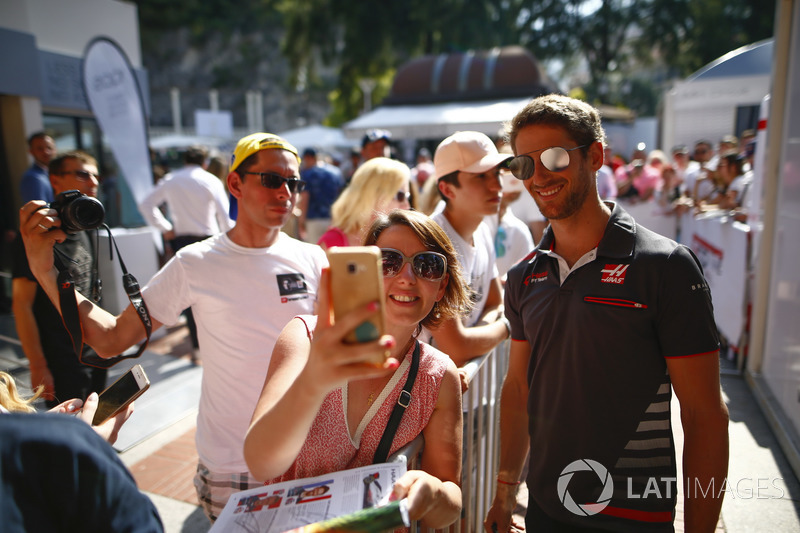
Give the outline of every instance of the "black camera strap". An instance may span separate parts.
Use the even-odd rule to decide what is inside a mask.
[[[57,279],[59,293],[61,313],[64,324],[71,338],[73,348],[82,364],[102,368],[107,368],[116,364],[124,359],[139,357],[147,347],[152,333],[152,324],[149,312],[142,296],[138,282],[134,276],[128,272],[110,229],[107,225],[103,223],[113,247],[109,246],[110,258],[113,262],[113,253],[115,249],[123,273],[122,280],[125,291],[145,329],[146,339],[139,347],[136,353],[128,355],[124,354],[104,359],[92,351],[84,354],[83,345],[83,335],[75,292],[74,281],[69,269],[65,268],[56,255],[55,260],[59,273]],[[92,298],[98,301],[100,285],[97,275],[97,259],[100,250],[96,247],[94,271],[95,281]],[[97,240],[99,244],[99,234]]]
[[[418,340],[415,340],[415,347],[412,356],[412,361],[407,378],[397,402],[394,407],[373,458],[373,464],[384,463],[388,457],[394,438],[406,409],[410,404],[412,398],[411,393],[418,370],[420,359],[420,344]]]

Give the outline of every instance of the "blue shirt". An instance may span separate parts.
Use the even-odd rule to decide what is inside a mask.
[[[0,414],[0,513],[3,531],[11,533],[38,531],[58,532],[77,531],[108,531],[136,533],[163,532],[163,527],[157,510],[149,498],[138,490],[135,480],[111,446],[94,432],[86,423],[71,416],[55,413]]]
[[[20,182],[20,192],[23,204],[33,200],[43,200],[49,203],[54,200],[54,196],[51,184],[50,184],[48,172],[35,162],[23,175]]]
[[[341,173],[338,168],[331,165],[324,164],[306,168],[300,172],[301,177],[306,183],[306,189],[309,193],[309,202],[306,219],[327,219],[331,218],[331,207],[338,196],[341,190],[343,183]]]

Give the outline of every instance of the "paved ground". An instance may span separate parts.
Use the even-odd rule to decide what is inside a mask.
[[[143,432],[144,437],[133,436],[120,456],[132,471],[142,489],[152,498],[159,510],[168,533],[208,531],[209,524],[194,502],[194,490],[191,483],[196,459],[194,440],[197,389],[195,384],[202,369],[190,364],[185,328],[177,328],[152,343],[142,360],[153,368],[147,374],[158,379],[146,395],[171,394],[175,398],[170,403],[177,406],[170,414],[172,418],[164,419],[162,409],[137,404],[137,411],[123,430]],[[724,393],[731,415],[730,432],[731,456],[726,494],[718,530],[733,533],[760,531],[800,532],[800,484],[791,469],[746,382],[730,369],[724,369],[722,379]],[[10,372],[24,385],[29,382],[24,358],[14,342],[13,326],[6,315],[0,317],[0,339],[0,369]],[[679,504],[676,531],[683,532],[682,504]],[[147,430],[137,429],[133,422],[139,417],[139,427]],[[679,431],[675,439],[681,443],[682,436]],[[674,406],[677,421],[677,402]]]

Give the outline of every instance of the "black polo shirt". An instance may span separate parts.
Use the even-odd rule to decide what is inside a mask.
[[[672,531],[676,486],[675,452],[670,423],[671,388],[665,358],[715,353],[719,345],[710,292],[697,259],[688,248],[636,224],[619,205],[609,204],[613,211],[594,260],[572,271],[561,285],[558,261],[549,253],[555,237],[549,229],[534,252],[510,271],[505,291],[505,312],[511,324],[512,338],[531,343],[528,408],[531,449],[528,488],[536,503],[553,519],[586,527],[608,527],[618,531]]]

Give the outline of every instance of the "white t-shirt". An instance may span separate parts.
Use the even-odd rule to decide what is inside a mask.
[[[321,270],[328,265],[326,254],[316,245],[304,243],[281,233],[276,243],[269,248],[246,248],[233,243],[226,234],[221,234],[183,248],[156,274],[142,292],[152,317],[167,325],[176,323],[183,309],[191,306],[198,329],[199,354],[204,367],[196,436],[199,459],[214,473],[239,473],[248,471],[243,455],[244,438],[254,409],[262,389],[276,338],[288,321],[296,315],[313,314]]]
[[[731,183],[728,188],[728,191],[732,191],[736,192],[736,201],[738,205],[743,206],[746,194],[746,193],[753,179],[753,171],[748,171],[743,174],[736,177]]]
[[[527,225],[514,215],[511,210],[507,209],[498,227],[498,215],[487,215],[484,220],[494,238],[494,244],[498,274],[501,279],[505,279],[508,270],[532,251],[535,245],[530,230]]]
[[[514,214],[518,218],[528,225],[533,222],[539,222],[547,220],[541,213],[535,201],[528,191],[524,191],[518,200],[509,205],[509,208]]]
[[[498,272],[492,236],[488,226],[482,221],[473,235],[474,246],[465,241],[454,229],[442,212],[430,217],[441,226],[452,242],[457,253],[464,278],[475,293],[474,306],[470,315],[463,320],[464,326],[471,327],[475,325],[482,314],[492,280],[498,277]]]
[[[177,236],[191,235],[196,236],[214,235],[221,232],[225,232],[233,227],[233,222],[229,217],[229,199],[220,179],[196,165],[189,165],[168,174],[158,182],[141,204],[140,211],[150,225],[156,227],[162,232],[173,230]],[[163,203],[167,204],[170,220],[167,220],[158,208]]]

